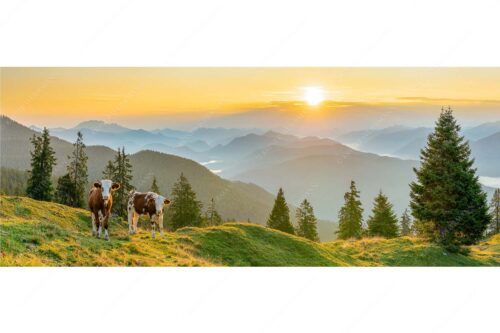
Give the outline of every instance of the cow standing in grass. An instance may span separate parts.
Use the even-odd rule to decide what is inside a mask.
[[[163,219],[164,207],[170,203],[170,200],[156,193],[152,192],[143,193],[135,191],[131,191],[128,196],[128,214],[129,234],[135,234],[137,231],[137,223],[140,215],[149,215],[152,228],[152,238],[155,239],[155,225],[158,225],[162,238],[163,236]]]
[[[99,182],[95,182],[88,196],[88,205],[91,212],[92,222],[92,235],[101,238],[102,227],[104,226],[105,233],[104,238],[109,241],[108,224],[112,206],[112,193],[121,187],[119,183],[114,183],[110,180],[105,179]]]

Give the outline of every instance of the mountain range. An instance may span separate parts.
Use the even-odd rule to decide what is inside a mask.
[[[278,188],[282,187],[293,214],[295,208],[305,197],[311,202],[320,221],[320,232],[322,239],[331,239],[334,225],[326,220],[335,220],[351,179],[357,182],[365,212],[365,218],[369,216],[374,196],[381,190],[388,195],[399,215],[409,204],[409,184],[414,178],[413,168],[417,166],[418,152],[424,146],[431,129],[426,127],[391,126],[387,128],[363,130],[336,135],[335,139],[285,134],[273,130],[234,128],[199,128],[189,131],[165,128],[150,131],[130,129],[116,124],[110,124],[100,121],[88,121],[69,129],[55,128],[50,131],[55,136],[52,141],[59,162],[55,170],[56,176],[65,173],[67,156],[72,150],[71,142],[75,140],[77,130],[83,131],[89,157],[89,179],[98,179],[105,165],[115,154],[113,146],[125,146],[127,151],[133,153],[130,157],[134,171],[134,186],[141,190],[149,189],[154,174],[157,178],[161,189],[168,192],[182,171],[186,174],[203,203],[207,204],[213,196],[216,200],[218,209],[224,218],[248,219],[261,224],[265,223]],[[500,140],[500,121],[465,129],[464,133],[471,141],[471,148],[481,176],[500,177]],[[29,167],[29,148],[28,140],[39,128],[30,129],[17,123],[6,117],[2,117],[2,166],[24,170]],[[489,194],[492,189],[485,188]]]
[[[140,191],[147,191],[152,183],[152,179],[155,175],[162,193],[169,194],[174,183],[182,172],[188,178],[200,201],[207,207],[210,200],[214,198],[219,212],[223,218],[244,221],[249,220],[255,223],[265,224],[274,203],[274,195],[254,184],[223,179],[195,161],[177,156],[151,151],[141,151],[129,156],[133,171],[132,184]],[[14,121],[3,115],[0,119],[0,142],[1,156],[0,163],[2,167],[24,170],[29,169],[31,145],[28,140],[37,132]],[[88,145],[86,150],[88,157],[88,172],[90,181],[101,179],[102,173],[108,160],[113,159],[116,152],[109,147]],[[51,136],[51,144],[56,153],[57,163],[54,170],[54,175],[59,176],[63,175],[66,170],[67,157],[73,149],[72,143]],[[321,239],[325,240],[334,239],[335,223],[323,220],[318,223],[318,229]],[[292,213],[295,208],[291,206]]]
[[[167,128],[154,130],[134,129],[127,128],[114,123],[108,123],[96,120],[92,120],[83,122],[71,128],[49,128],[52,135],[64,140],[69,141],[73,140],[79,130],[86,137],[88,145],[104,145],[114,149],[118,147],[124,146],[132,153],[152,147],[164,150],[163,152],[184,152],[187,154],[193,154],[200,151],[205,151],[219,144],[226,144],[235,138],[252,132],[259,133],[258,129],[198,128],[192,131],[184,131]],[[40,128],[33,126],[29,127],[36,131],[41,132]]]
[[[432,128],[421,127],[419,128],[412,128],[400,126],[395,126],[382,129],[374,129],[350,132],[336,137],[338,141],[349,146],[362,151],[408,159],[419,159],[420,151],[426,144],[428,135],[432,132]],[[464,129],[462,132],[465,138],[469,140],[472,151],[472,155],[475,159],[479,174],[485,176],[500,177],[500,121],[497,122],[486,123],[478,126]]]

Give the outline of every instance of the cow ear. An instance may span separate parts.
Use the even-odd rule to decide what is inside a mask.
[[[171,201],[169,199],[165,199],[164,202],[165,206],[166,205],[170,204]]]
[[[118,183],[113,183],[111,188],[114,190],[118,190],[120,188],[120,184]]]
[[[101,188],[101,184],[98,182],[96,182],[92,185],[97,188]]]

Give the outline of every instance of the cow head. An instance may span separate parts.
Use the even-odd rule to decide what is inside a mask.
[[[156,196],[151,196],[148,201],[148,205],[154,205],[155,207],[155,211],[157,216],[159,216],[163,214],[163,209],[166,205],[170,204],[170,200],[160,195],[154,195]]]
[[[120,188],[120,184],[119,183],[115,183],[110,180],[104,179],[106,180],[101,180],[100,184],[99,182],[94,183],[94,187],[101,188],[101,191],[102,197],[104,201],[105,206],[107,206],[109,198],[113,192],[119,189]]]

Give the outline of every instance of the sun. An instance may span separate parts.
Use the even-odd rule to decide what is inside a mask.
[[[323,102],[325,98],[323,89],[319,87],[307,87],[303,88],[303,92],[304,90],[303,98],[306,103],[311,106],[316,106]]]

